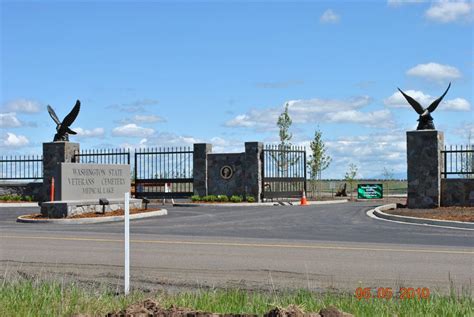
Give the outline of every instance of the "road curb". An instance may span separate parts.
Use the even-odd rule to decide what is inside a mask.
[[[391,209],[396,209],[396,204],[388,204],[377,207],[373,210],[373,214],[375,217],[393,221],[409,223],[413,224],[430,225],[441,227],[449,228],[453,228],[466,229],[474,230],[474,222],[465,222],[455,221],[439,220],[406,216],[395,215],[384,213],[383,211]]]
[[[272,206],[300,206],[300,201],[293,201],[289,202],[274,202],[252,203],[176,203],[172,205],[175,207],[249,207]],[[308,201],[308,205],[317,205],[332,204],[345,203],[349,200],[332,200],[330,201]]]
[[[44,223],[67,224],[91,224],[98,223],[115,222],[124,221],[124,216],[115,216],[103,217],[89,218],[67,219],[34,219],[24,218],[29,215],[24,215],[17,218],[17,222],[26,223]],[[130,215],[130,220],[134,220],[147,218],[167,215],[167,209],[161,209],[156,211]]]
[[[20,207],[39,207],[37,202],[33,202],[35,203],[0,203],[0,208],[4,208],[13,207],[13,208]]]

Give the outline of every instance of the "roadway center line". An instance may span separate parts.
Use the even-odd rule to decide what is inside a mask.
[[[447,250],[412,249],[382,248],[358,247],[341,246],[321,245],[310,245],[288,244],[273,244],[251,243],[225,242],[205,242],[170,240],[149,240],[131,239],[130,242],[140,244],[153,244],[176,245],[191,245],[214,246],[244,247],[255,248],[276,248],[299,249],[316,249],[335,250],[358,251],[371,251],[394,252],[423,253],[459,254],[474,255],[474,251],[462,250],[457,251]],[[71,241],[107,242],[119,243],[123,243],[123,239],[86,238],[76,237],[65,237],[43,236],[15,236],[3,235],[1,239],[19,239],[42,240]]]

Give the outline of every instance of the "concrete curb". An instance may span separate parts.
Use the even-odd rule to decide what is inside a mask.
[[[388,204],[377,207],[373,210],[373,215],[378,218],[399,222],[403,222],[412,224],[429,225],[448,228],[454,228],[474,230],[474,222],[465,222],[455,221],[439,220],[406,216],[402,216],[389,214],[382,212],[390,209],[396,209],[396,204]]]
[[[115,222],[124,221],[124,216],[115,216],[103,217],[89,218],[67,219],[39,219],[39,220],[24,218],[29,215],[26,215],[17,217],[17,222],[28,223],[44,223],[67,224],[91,224],[98,223]],[[161,209],[156,211],[130,215],[130,220],[134,220],[167,215],[167,209]]]
[[[32,203],[0,203],[0,208],[4,208],[13,207],[13,208],[18,207],[39,207],[38,203],[36,202]]]
[[[292,201],[290,202],[274,202],[252,203],[214,203],[210,204],[204,203],[176,203],[172,206],[179,207],[249,207],[272,206],[299,206],[301,201]],[[308,201],[308,205],[317,205],[332,204],[345,203],[349,200],[333,200],[331,201]]]

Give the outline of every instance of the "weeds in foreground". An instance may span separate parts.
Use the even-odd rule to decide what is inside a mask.
[[[105,288],[79,286],[73,283],[66,284],[58,282],[45,282],[26,280],[3,283],[0,292],[0,316],[69,316],[80,313],[95,316],[105,315],[110,312],[120,311],[131,304],[139,302],[147,298],[153,298],[166,308],[172,305],[204,311],[220,313],[246,313],[262,315],[274,307],[286,307],[292,304],[302,308],[305,312],[316,312],[325,307],[332,305],[344,311],[360,316],[474,316],[474,301],[470,295],[453,293],[447,296],[433,294],[428,300],[414,299],[409,300],[383,299],[358,300],[351,294],[333,293],[329,292],[321,294],[303,290],[291,292],[276,292],[268,293],[235,289],[225,290],[200,290],[193,292],[175,294],[132,292],[129,296],[119,295]]]

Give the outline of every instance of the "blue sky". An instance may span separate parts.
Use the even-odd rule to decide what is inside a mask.
[[[52,141],[56,128],[45,108],[49,103],[63,119],[78,98],[82,103],[81,111],[72,128],[80,134],[69,139],[81,143],[81,148],[184,146],[199,142],[211,142],[215,152],[243,151],[244,141],[278,142],[277,117],[289,102],[294,145],[308,145],[319,126],[333,162],[323,177],[342,178],[350,163],[358,164],[360,178],[380,175],[384,167],[403,174],[406,170],[405,132],[416,128],[417,115],[396,92],[398,86],[426,106],[441,94],[452,81],[452,86],[444,101],[433,114],[435,126],[444,132],[446,144],[467,144],[470,132],[474,141],[473,86],[473,3],[460,1],[392,1],[238,2],[168,2],[1,1],[0,150],[3,154],[40,154],[43,142]]]

